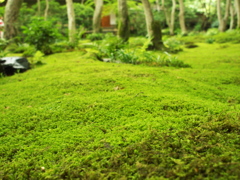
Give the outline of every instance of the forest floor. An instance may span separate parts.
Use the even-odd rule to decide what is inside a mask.
[[[197,48],[187,49],[175,55],[181,60],[191,65],[191,68],[153,67],[142,65],[107,63],[89,59],[84,59],[80,52],[72,52],[55,54],[45,57],[44,64],[28,71],[9,77],[0,78],[0,179],[130,179],[240,179],[240,50],[240,44],[208,44],[200,43]]]

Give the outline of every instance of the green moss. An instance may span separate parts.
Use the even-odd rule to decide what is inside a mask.
[[[224,47],[217,44],[203,44],[199,43],[197,48],[187,49],[177,55],[184,62],[192,65],[192,68],[152,67],[127,64],[106,63],[89,59],[84,59],[81,52],[73,52],[50,55],[45,58],[46,65],[32,69],[24,73],[0,79],[0,95],[1,99],[0,108],[0,179],[162,179],[239,179],[239,160],[240,137],[239,112],[240,108],[239,83],[239,44],[230,44]]]

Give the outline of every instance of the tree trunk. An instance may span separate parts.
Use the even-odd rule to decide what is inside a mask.
[[[166,21],[167,24],[170,29],[170,23],[171,25],[169,13],[165,6],[165,0],[162,0],[162,9],[165,15]]]
[[[160,9],[159,0],[156,0],[156,3],[157,11],[160,12]]]
[[[49,7],[49,0],[46,0],[46,6],[44,15],[44,19],[47,20]]]
[[[219,24],[219,27],[218,28],[220,32],[224,32],[226,30],[228,18],[229,16],[229,12],[231,0],[226,0],[225,14],[223,18],[222,16],[221,5],[221,0],[217,0],[217,12]]]
[[[174,35],[174,28],[175,16],[176,2],[175,0],[172,0],[172,9],[171,14],[170,25],[169,29],[170,27],[170,35]]]
[[[240,28],[240,0],[235,0],[236,4],[237,16],[237,28]]]
[[[39,17],[41,14],[41,0],[37,0],[37,5],[38,9],[37,14]]]
[[[95,0],[95,9],[93,19],[93,31],[94,33],[98,33],[101,32],[101,17],[103,5],[103,0]]]
[[[160,22],[154,20],[154,19],[150,5],[149,1],[147,0],[142,0],[143,5],[144,9],[145,16],[147,28],[148,33],[148,37],[151,38],[152,43],[152,47],[149,47],[149,49],[163,50],[165,48],[163,43],[162,41],[161,26]]]
[[[165,6],[165,0],[162,0],[162,8],[164,12],[166,20],[166,22],[168,26],[170,31],[170,35],[174,35],[174,28],[175,16],[176,4],[176,0],[172,0],[172,8],[170,13]]]
[[[118,34],[121,39],[125,42],[127,42],[129,38],[129,24],[128,9],[126,0],[118,0],[118,11],[119,15],[118,28]]]
[[[180,7],[179,18],[180,26],[182,34],[185,35],[187,34],[187,29],[185,23],[184,10],[185,12],[184,8],[184,4],[183,0],[179,0],[179,9]]]
[[[235,11],[233,7],[233,5],[234,4],[230,3],[230,18],[231,16],[230,21],[230,25],[229,29],[232,30],[234,27],[234,21]]]
[[[18,17],[22,2],[22,0],[8,0],[5,9],[4,19],[5,25],[5,34],[4,38],[8,40],[13,38],[17,36],[18,30],[17,32],[18,27],[17,20],[18,22]]]
[[[68,21],[68,28],[69,42],[73,43],[75,40],[76,29],[75,16],[73,2],[72,0],[66,0],[67,7]]]

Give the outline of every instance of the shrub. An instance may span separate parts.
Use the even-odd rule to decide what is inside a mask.
[[[77,38],[78,40],[82,39],[87,31],[87,30],[84,26],[80,26],[78,29],[77,34]]]
[[[188,64],[185,64],[183,61],[179,60],[176,56],[172,56],[172,55],[166,52],[163,54],[159,55],[155,55],[150,52],[143,52],[140,57],[141,61],[142,64],[146,64],[152,66],[163,66],[172,67],[183,68],[187,68],[192,67]]]
[[[147,39],[145,38],[147,37],[132,37],[130,38],[129,39],[129,45],[132,47],[137,47],[135,48],[143,46]]]
[[[4,50],[7,46],[9,42],[8,41],[4,39],[0,39],[0,50]]]
[[[213,36],[219,33],[219,30],[216,28],[211,28],[207,30],[206,35],[207,36]]]
[[[137,9],[131,8],[129,11],[129,16],[131,17],[130,20],[130,24],[131,30],[130,28],[131,34],[134,34],[136,36],[146,36],[147,32],[146,29],[146,25],[147,24],[143,23],[143,19],[145,19],[144,13],[142,9]]]
[[[219,33],[214,36],[215,41],[218,43],[225,43],[229,42],[236,43],[240,43],[240,30],[231,30],[221,33]]]
[[[164,54],[160,56],[159,55],[157,56],[154,52],[146,51],[147,48],[151,42],[151,40],[149,39],[143,38],[145,39],[140,38],[141,42],[134,45],[133,45],[136,39],[135,37],[133,41],[132,39],[129,44],[123,43],[122,40],[112,35],[107,35],[104,40],[95,43],[95,47],[98,51],[97,55],[98,59],[104,60],[102,59],[107,58],[108,58],[110,62],[124,63],[135,64],[143,64],[151,66],[162,66],[183,67],[190,67],[190,65],[186,64],[178,59],[177,57],[174,57],[167,53]],[[172,44],[172,50],[176,46],[180,44],[180,42],[176,40],[174,40]],[[141,44],[141,47],[136,48],[136,46],[140,46]]]
[[[119,62],[133,64],[137,64],[138,62],[138,58],[134,51],[128,50],[130,49],[124,50],[125,49],[121,49],[117,51],[115,52],[117,53],[112,53],[112,57],[110,57],[110,61],[113,62]]]
[[[164,45],[168,48],[170,52],[175,53],[176,53],[183,50],[182,47],[182,43],[178,40],[176,38],[172,37],[173,38],[169,38],[164,41]]]
[[[24,26],[22,27],[24,35],[25,35],[25,42],[29,43],[31,45],[35,46],[36,49],[41,51],[45,54],[51,54],[52,52],[50,45],[56,42],[57,39],[60,38],[60,35],[57,28],[54,28],[55,26],[52,21],[48,20],[49,21],[46,21],[42,18],[33,18],[32,22],[27,26]]]
[[[120,38],[117,38],[111,34],[106,34],[104,40],[103,40],[99,42],[95,43],[95,46],[100,53],[100,56],[105,57],[112,57],[113,59],[117,59],[114,56],[116,55],[116,51],[121,49],[125,47],[126,46],[125,42],[124,44]]]
[[[214,41],[214,38],[207,38],[206,40],[206,44],[207,43],[211,44],[214,43],[215,39]]]
[[[0,58],[5,57],[8,53],[9,52],[0,51]]]
[[[34,46],[28,46],[26,47],[25,48],[23,54],[23,56],[28,57],[33,57],[37,50],[36,49]]]
[[[11,44],[7,47],[8,52],[9,51],[15,53],[24,53],[22,54],[26,57],[32,57],[36,51],[35,47],[30,45],[26,43],[20,44],[13,43]]]
[[[53,53],[58,53],[62,52],[71,51],[75,49],[77,47],[78,43],[77,41],[72,43],[68,41],[60,41],[62,42],[55,43],[51,45],[50,46],[51,49]]]
[[[89,34],[85,37],[88,39],[92,41],[101,40],[105,39],[104,38],[104,34],[100,33],[91,33],[93,34]]]
[[[92,27],[92,23],[93,11],[94,11],[92,7],[87,5],[78,3],[74,3],[74,7],[76,19],[76,24],[80,26],[80,25],[86,27],[87,29],[91,29]]]
[[[205,38],[206,39],[203,33],[199,33],[193,32],[194,33],[189,33],[188,36],[177,36],[176,39],[182,43],[192,43],[201,42],[205,42]]]
[[[44,64],[42,62],[44,55],[41,51],[36,51],[32,58],[29,58],[30,63],[32,68],[33,68],[38,64]]]

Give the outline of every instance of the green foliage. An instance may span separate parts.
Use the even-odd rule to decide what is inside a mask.
[[[20,44],[13,43],[11,44],[7,47],[7,49],[9,52],[18,53],[22,53],[24,57],[31,57],[35,54],[36,50],[37,49],[33,46],[30,46],[30,45],[26,43]]]
[[[180,60],[176,56],[172,56],[172,55],[166,52],[158,54],[153,54],[152,52],[144,51],[143,52],[139,54],[138,58],[140,62],[139,63],[148,65],[149,66],[161,66],[181,68],[187,68],[192,67],[188,64],[187,64]]]
[[[129,49],[120,49],[116,51],[111,53],[109,58],[110,58],[111,63],[112,62],[116,62],[120,63],[118,62],[126,63],[135,64],[139,63],[139,58],[134,51],[133,51]]]
[[[40,51],[36,51],[34,55],[32,56],[34,57],[29,58],[30,64],[31,64],[31,68],[34,68],[35,66],[41,64],[39,65],[43,64],[42,60],[43,62],[44,53],[43,53]]]
[[[92,34],[88,34],[87,33],[86,38],[92,41],[101,40],[103,40],[105,35],[102,33],[90,33]]]
[[[0,16],[3,17],[5,12],[5,7],[1,6],[3,7],[0,7]]]
[[[203,25],[199,24],[197,24],[195,25],[193,30],[196,31],[201,31],[201,26]]]
[[[207,43],[211,44],[214,43],[215,39],[213,38],[207,38],[206,40],[206,44]]]
[[[36,49],[34,46],[25,46],[23,53],[23,56],[28,57],[33,57],[37,50]]]
[[[52,53],[52,50],[50,49],[50,45],[54,43],[61,37],[59,33],[57,28],[54,28],[55,26],[52,21],[48,20],[49,21],[46,21],[42,18],[33,18],[31,23],[26,26],[24,26],[22,27],[24,35],[25,35],[25,42],[29,43],[31,45],[35,46],[37,50],[39,50],[46,54],[48,54]]]
[[[238,30],[229,30],[225,32],[219,32],[219,30],[215,28],[210,28],[206,33],[198,32],[193,32],[189,33],[189,35],[185,37],[181,36],[176,36],[175,38],[182,43],[188,44],[191,43],[201,43],[206,42],[210,44],[215,43],[213,42],[220,43],[240,43],[240,31]]]
[[[206,35],[206,36],[210,36],[210,37],[218,34],[219,32],[220,31],[216,28],[211,28],[207,30]]]
[[[1,51],[0,49],[0,58],[5,57],[8,53],[9,52]]]
[[[76,22],[77,27],[83,26],[84,27],[87,29],[92,29],[92,23],[93,13],[94,15],[93,11],[94,11],[92,7],[90,6],[86,6],[88,5],[78,3],[74,3],[74,8],[75,12]]]
[[[18,27],[20,31],[18,32],[20,32],[22,36],[21,30],[20,30],[21,26],[28,26],[28,25],[31,21],[31,20],[36,14],[37,10],[38,9],[33,6],[32,8],[28,8],[30,7],[26,4],[28,3],[23,2],[20,9],[19,15],[18,19],[19,17],[19,23],[20,23]]]
[[[169,38],[164,41],[164,45],[168,48],[169,52],[174,53],[176,53],[183,50],[182,43],[174,37],[170,38]]]
[[[93,8],[85,3],[84,5],[79,3],[74,3],[74,7],[76,24],[77,27],[83,26],[88,29],[91,29],[92,25]],[[55,22],[59,22],[62,26],[57,28],[61,29],[62,33],[66,35],[66,27],[63,26],[68,23],[66,7],[66,5],[61,5],[55,0],[51,0],[50,2],[49,0],[48,18],[53,18],[54,16]],[[19,18],[22,26],[26,26],[30,23],[33,16],[37,16],[38,9],[37,4],[38,3],[33,4],[30,9],[27,4],[23,3],[21,7],[20,12]],[[44,1],[41,1],[41,9],[40,16],[43,16],[45,12],[46,4]]]
[[[130,38],[130,40],[129,44],[124,43],[119,39],[111,35],[109,35],[102,41],[100,41],[95,45],[97,50],[99,51],[99,55],[98,56],[102,59],[109,59],[110,62],[124,63],[135,64],[143,64],[151,66],[157,66],[186,67],[190,67],[190,65],[186,64],[182,61],[175,57],[167,53],[161,55],[157,55],[151,52],[146,51],[147,48],[151,42],[151,39],[145,38],[140,38],[138,37],[134,38]],[[172,46],[171,50],[173,51],[174,42],[173,44],[172,42]],[[175,53],[177,48],[175,45]],[[170,45],[170,40],[169,43]]]
[[[144,10],[136,8],[138,9],[129,9],[129,16],[131,17],[130,20],[130,25],[128,26],[132,27],[130,29],[130,33],[135,36],[145,36],[147,35],[146,24],[147,23],[143,23],[143,18],[145,21],[145,16],[143,11]]]
[[[105,57],[113,57],[111,58],[115,59],[116,51],[121,49],[125,47],[126,45],[127,44],[123,43],[121,39],[111,34],[106,34],[103,40],[95,43],[95,46],[100,53],[100,56]]]
[[[76,50],[78,47],[78,41],[76,41],[72,43],[68,41],[61,41],[56,43],[55,43],[50,46],[51,49],[53,53],[67,52],[70,51]]]
[[[157,63],[161,66],[173,67],[182,68],[187,68],[192,67],[188,64],[187,64],[180,60],[175,56],[173,56],[165,52],[166,56],[160,57],[162,56],[158,56],[157,61]]]
[[[206,40],[206,35],[205,37],[204,33],[194,32],[192,32],[187,35],[189,36],[176,36],[176,39],[182,43],[186,44],[189,43],[198,43],[205,42]]]
[[[0,39],[0,50],[4,50],[8,45],[9,43],[10,42],[4,39]]]
[[[77,39],[81,40],[84,36],[86,34],[87,30],[84,26],[80,26],[78,29],[77,34]]]
[[[29,45],[27,44],[23,44],[11,43],[11,45],[10,43],[6,49],[7,51],[15,53],[23,53],[25,50]]]
[[[74,6],[75,17],[76,27],[78,28],[82,26],[89,30],[92,29],[92,23],[93,11],[94,11],[92,7],[91,6],[86,4],[75,3],[73,4]],[[58,11],[56,8],[56,12],[53,14],[58,17],[58,21],[61,22],[62,25],[64,25],[68,24],[67,12],[66,9],[67,9],[66,5],[60,6],[60,8]],[[62,31],[63,30],[67,28],[62,27]]]
[[[225,43],[229,42],[236,43],[240,43],[240,30],[230,30],[224,33],[219,33],[214,36],[215,41],[218,43]]]
[[[137,48],[141,47],[140,48],[146,43],[147,40],[149,43],[148,39],[145,38],[147,37],[139,36],[137,37],[130,37],[129,40],[129,45],[133,47]]]

